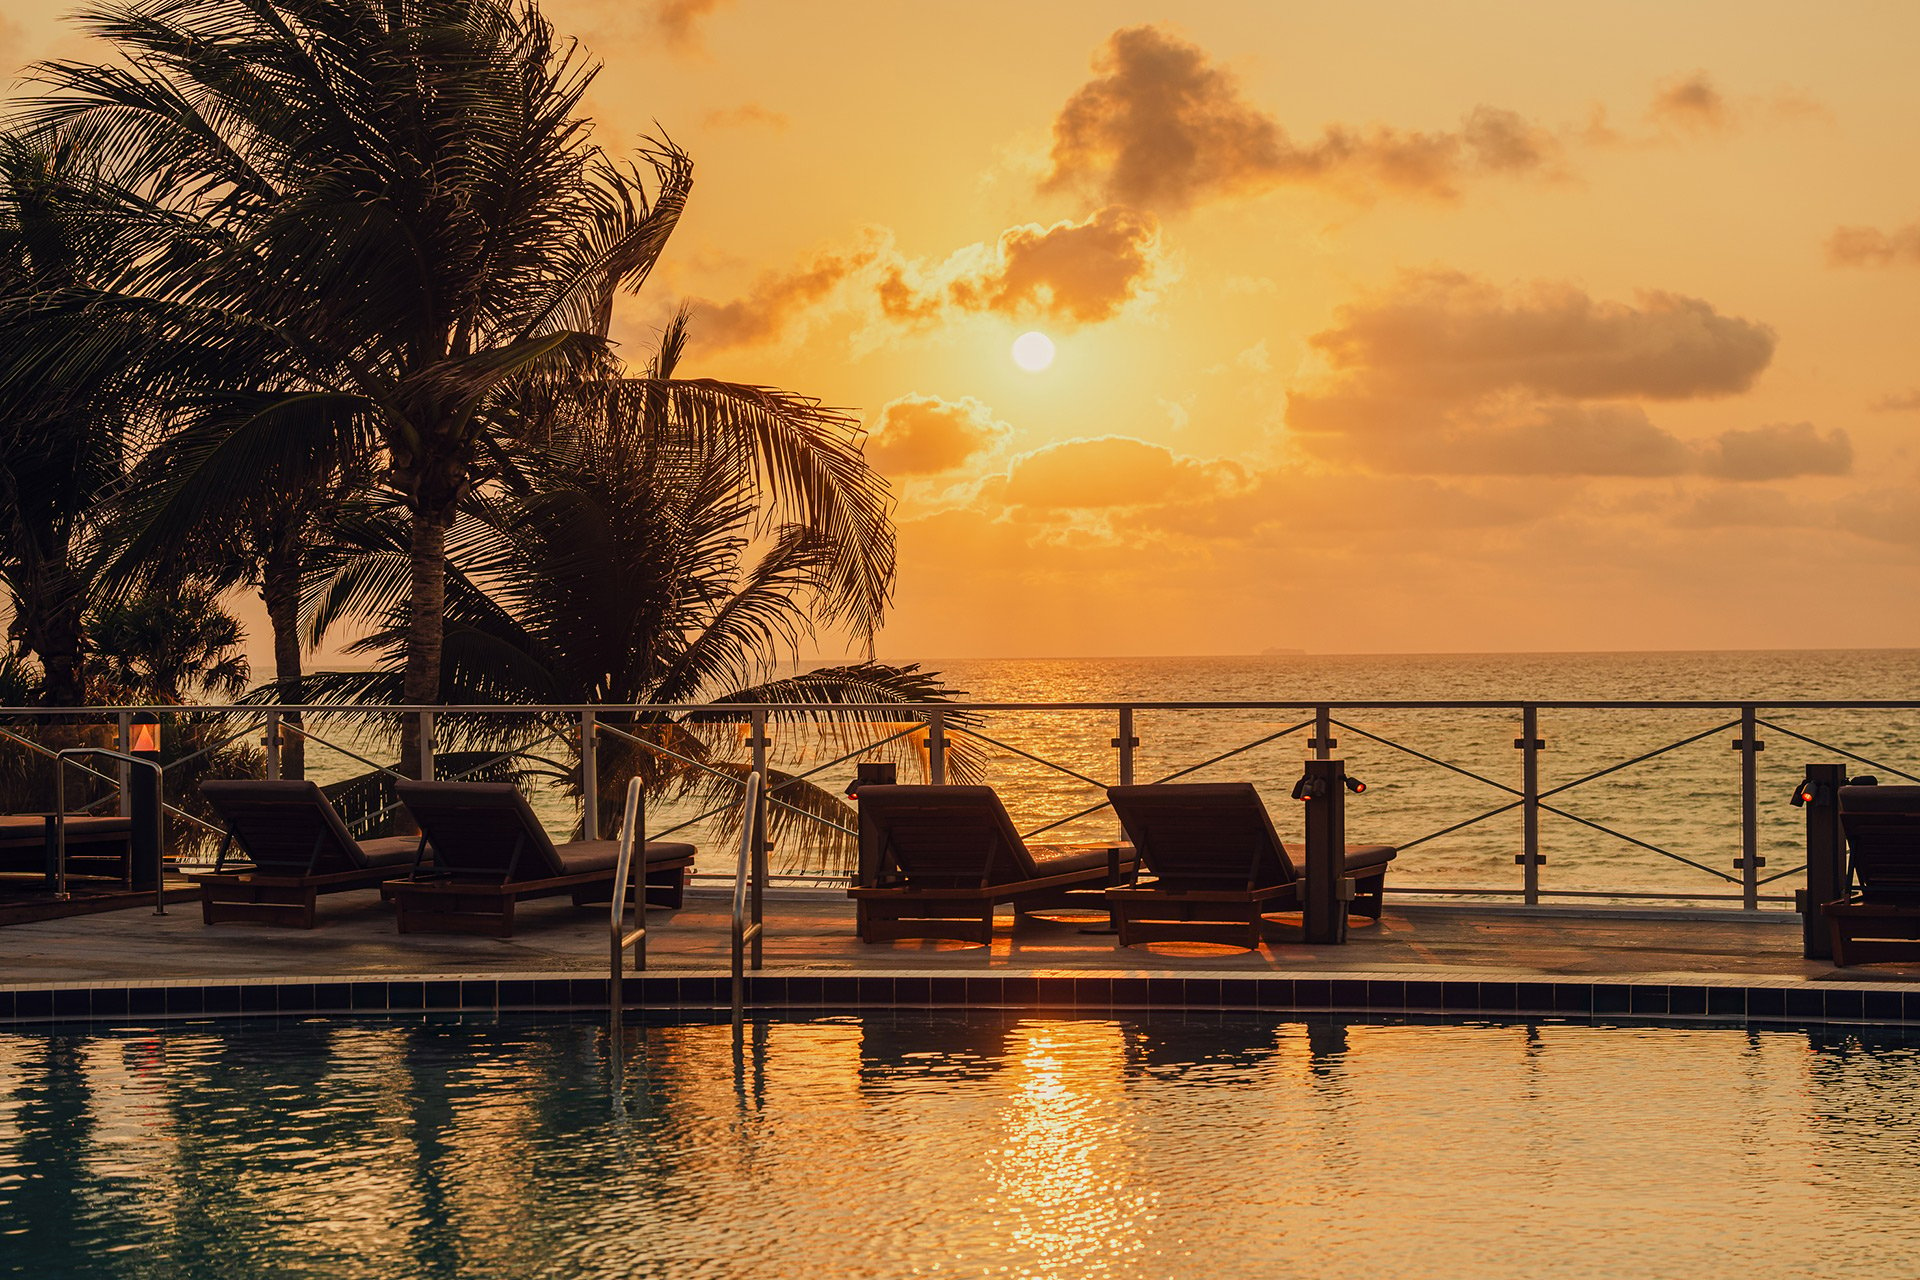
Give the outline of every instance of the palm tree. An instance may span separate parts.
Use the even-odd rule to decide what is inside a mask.
[[[85,160],[68,147],[37,147],[14,135],[0,135],[0,352],[19,376],[7,386],[0,429],[0,580],[12,609],[11,637],[18,649],[37,660],[41,701],[54,707],[79,705],[86,689],[84,618],[98,591],[90,566],[93,499],[121,477],[139,398],[127,375],[139,345],[124,328],[96,324],[92,348],[80,356],[54,357],[49,336],[65,332],[49,300],[104,287],[118,259],[116,239],[93,215],[92,182]]]
[[[812,703],[811,722],[830,720],[834,703],[923,703],[952,693],[929,672],[868,662],[767,679],[770,672],[818,633],[818,620],[848,616],[851,587],[837,573],[849,534],[828,520],[801,521],[757,493],[740,432],[715,423],[704,397],[684,395],[674,375],[687,336],[684,312],[668,325],[644,378],[581,385],[526,411],[541,445],[520,451],[498,481],[471,495],[449,534],[445,659],[436,700],[451,703],[537,704]],[[403,522],[372,513],[354,532],[367,550],[310,584],[308,618],[313,643],[346,616],[373,617],[378,625],[351,649],[377,657],[378,671],[314,676],[313,683],[329,700],[402,701],[409,601],[402,589],[409,563]],[[747,713],[735,715],[605,714],[610,727],[644,738],[681,759],[612,739],[600,754],[599,786],[609,796],[639,775],[657,795],[699,793],[721,801],[746,766],[727,751]],[[528,719],[441,716],[441,723],[472,745],[504,746],[528,727]],[[848,811],[826,792],[782,778],[780,826],[801,812],[843,819]]]
[[[549,398],[567,402],[582,375],[605,387],[608,327],[616,294],[643,284],[678,220],[692,182],[689,157],[666,141],[649,145],[634,163],[615,163],[596,146],[578,106],[598,69],[555,35],[534,4],[505,0],[115,0],[83,12],[81,21],[122,55],[113,65],[55,62],[37,69],[45,90],[29,112],[35,128],[101,158],[136,250],[129,276],[95,311],[127,310],[162,324],[170,342],[181,387],[198,386],[210,364],[244,375],[249,411],[223,417],[170,476],[167,507],[210,512],[263,485],[292,490],[312,481],[315,459],[353,459],[374,473],[407,515],[405,632],[400,641],[401,698],[426,703],[444,692],[448,534],[460,508],[538,425],[527,412]],[[680,382],[664,388],[619,384],[613,399],[663,398],[750,464],[748,486],[774,494],[798,523],[834,530],[826,565],[838,618],[871,632],[890,591],[893,552],[884,487],[864,466],[845,420],[797,397],[715,382]],[[417,771],[419,742],[406,738],[402,762]]]

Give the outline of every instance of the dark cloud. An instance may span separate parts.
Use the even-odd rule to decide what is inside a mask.
[[[1759,481],[1810,475],[1845,475],[1852,471],[1853,451],[1848,433],[1835,429],[1822,436],[1810,422],[1799,422],[1723,432],[1702,448],[1699,468],[1703,474],[1732,480]]]
[[[1557,397],[1677,399],[1726,395],[1747,390],[1770,361],[1776,339],[1770,327],[1719,313],[1704,300],[1658,291],[1642,292],[1634,305],[1597,300],[1571,285],[1542,283],[1509,293],[1455,271],[1405,274],[1391,291],[1339,308],[1335,325],[1309,338],[1333,370],[1335,386],[1344,393],[1456,401],[1512,388]]]
[[[1158,227],[1152,216],[1110,206],[1081,221],[1022,225],[1003,232],[994,245],[965,248],[935,269],[899,262],[885,272],[877,289],[881,309],[889,318],[912,323],[932,320],[949,311],[997,313],[1011,317],[1040,317],[1063,323],[1091,324],[1110,319],[1152,283],[1160,263]]]
[[[882,410],[864,449],[866,458],[888,476],[933,475],[956,470],[972,458],[998,448],[1011,436],[1011,426],[994,418],[988,406],[969,396],[953,402],[932,396],[910,395],[891,401]]]
[[[1723,315],[1703,300],[1656,292],[1641,293],[1634,305],[1598,300],[1571,286],[1538,284],[1508,293],[1458,273],[1433,272],[1404,276],[1394,288],[1338,309],[1335,325],[1309,338],[1327,371],[1290,391],[1286,423],[1310,452],[1388,473],[1473,476],[1664,477],[1696,474],[1740,482],[1849,473],[1853,445],[1844,431],[1820,432],[1809,422],[1728,431],[1702,441],[1686,441],[1652,421],[1638,402],[1709,398],[1744,392],[1770,361],[1775,340],[1770,329],[1751,321]]]
[[[1649,117],[1657,123],[1693,132],[1721,132],[1729,128],[1733,121],[1733,108],[1704,70],[1697,70],[1689,75],[1666,83],[1657,92],[1649,109]]]
[[[758,278],[745,297],[722,304],[700,301],[694,307],[702,346],[720,348],[764,343],[780,338],[796,313],[819,304],[844,280],[873,261],[876,253],[870,249],[841,253],[824,253],[802,268],[788,272],[766,272]]]
[[[1332,125],[1312,144],[1297,144],[1273,118],[1244,99],[1235,76],[1213,63],[1204,50],[1157,26],[1139,26],[1115,31],[1094,59],[1097,76],[1073,94],[1054,121],[1050,171],[1042,190],[1084,190],[1118,203],[1166,211],[1181,210],[1208,198],[1252,193],[1289,183],[1326,185],[1363,199],[1387,191],[1453,199],[1465,181],[1485,175],[1546,171],[1559,156],[1559,144],[1550,134],[1511,111],[1482,106],[1469,113],[1458,130],[1430,132]]]
[[[1829,238],[1826,247],[1829,265],[1843,267],[1881,267],[1897,265],[1920,265],[1920,223],[1915,223],[1889,232],[1863,225],[1837,228]]]
[[[654,25],[670,46],[679,51],[698,50],[701,46],[701,33],[705,22],[713,13],[732,0],[655,0],[652,12]]]

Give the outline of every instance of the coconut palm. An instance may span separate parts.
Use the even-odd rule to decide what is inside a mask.
[[[29,118],[42,133],[101,157],[138,250],[114,295],[93,300],[95,312],[131,311],[165,327],[170,355],[151,369],[197,389],[210,365],[227,368],[251,401],[247,413],[209,416],[154,510],[207,514],[264,485],[290,490],[311,482],[317,462],[351,459],[376,473],[407,519],[405,631],[399,643],[401,697],[428,703],[445,690],[448,534],[459,509],[540,423],[528,410],[551,399],[569,403],[582,376],[608,387],[607,333],[616,294],[643,284],[677,222],[692,181],[689,157],[662,141],[623,164],[595,145],[579,104],[597,71],[530,4],[506,0],[116,0],[84,11],[80,21],[120,55],[113,64],[43,64]],[[871,631],[887,600],[893,561],[884,487],[861,461],[847,421],[799,398],[732,384],[681,381],[665,388],[621,384],[610,398],[670,400],[674,414],[749,464],[731,478],[747,494],[772,493],[796,524],[834,532],[815,552],[838,620]],[[417,767],[417,742],[406,742],[403,762]]]
[[[691,414],[673,376],[687,337],[684,312],[667,326],[645,377],[582,385],[537,407],[541,447],[522,451],[499,480],[471,496],[450,531],[444,666],[437,702],[535,704],[811,703],[810,722],[831,721],[833,703],[935,702],[951,692],[929,672],[869,662],[766,678],[817,634],[817,621],[846,615],[848,586],[837,573],[846,533],[829,523],[785,520],[776,501],[757,499],[740,431],[716,430],[702,400]],[[374,513],[354,530],[367,550],[311,584],[308,615],[313,642],[346,617],[373,617],[378,624],[351,649],[377,658],[380,670],[313,677],[331,699],[401,701],[409,602],[403,589],[409,564],[402,522]],[[604,713],[605,723],[667,749],[668,755],[612,737],[600,755],[600,786],[607,795],[638,775],[658,794],[702,793],[721,801],[745,766],[734,754],[740,714]],[[441,716],[448,733],[504,747],[527,721]],[[822,790],[783,785],[782,826],[799,811],[844,820],[847,811]]]
[[[91,358],[40,362],[5,397],[0,423],[0,579],[12,611],[11,637],[19,650],[34,657],[40,673],[40,700],[55,706],[78,705],[85,690],[83,618],[96,593],[89,567],[92,499],[121,476],[136,401],[124,378],[128,352],[123,333],[102,327]],[[50,326],[42,299],[102,285],[115,258],[115,244],[88,213],[90,183],[83,163],[70,149],[34,147],[19,137],[0,135],[0,352],[23,366],[44,349]]]

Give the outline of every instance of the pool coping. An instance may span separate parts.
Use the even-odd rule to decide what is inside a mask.
[[[971,974],[904,970],[887,972],[760,971],[744,977],[743,1007],[758,1013],[793,1009],[970,1008],[1088,1014],[1136,1010],[1252,1011],[1293,1013],[1414,1014],[1692,1019],[1754,1023],[1827,1023],[1895,1026],[1920,1024],[1920,984],[1880,982],[1783,984],[1737,980],[1687,982],[1525,977],[1409,977],[1403,973],[1342,973],[1341,977],[1204,975],[1182,972]],[[561,972],[235,978],[0,985],[0,1028],[75,1022],[111,1026],[231,1016],[273,1017],[606,1010],[608,979]],[[623,979],[624,1004],[631,1016],[649,1010],[731,1010],[732,975],[719,971],[629,975]]]

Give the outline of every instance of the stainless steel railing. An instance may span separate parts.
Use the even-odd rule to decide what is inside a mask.
[[[1029,836],[1102,814],[1106,783],[1168,781],[1199,775],[1276,778],[1300,759],[1345,755],[1400,792],[1391,836],[1408,851],[1443,840],[1449,872],[1400,878],[1392,892],[1517,899],[1529,904],[1599,898],[1736,905],[1749,910],[1788,903],[1802,869],[1783,812],[1769,801],[1772,773],[1807,760],[1844,759],[1896,778],[1920,777],[1920,766],[1890,764],[1920,732],[1920,700],[1565,699],[1561,700],[1194,701],[635,705],[152,708],[163,716],[226,712],[249,724],[265,721],[268,770],[275,767],[274,743],[292,734],[379,773],[393,773],[380,737],[398,716],[417,716],[430,762],[437,736],[477,717],[514,716],[526,727],[491,733],[488,763],[516,758],[553,777],[577,769],[577,811],[589,832],[600,834],[600,767],[608,744],[648,755],[683,778],[703,778],[704,802],[667,801],[664,834],[714,820],[731,828],[750,772],[760,775],[761,844],[797,831],[825,831],[844,843],[852,834],[850,818],[798,789],[832,782],[856,760],[888,752],[930,782],[980,779],[1002,786]],[[137,708],[0,708],[0,743],[51,755],[24,726],[57,718],[125,723]],[[838,868],[789,858],[779,879],[831,880]],[[1632,852],[1621,874],[1595,878],[1585,870],[1600,850]],[[1628,804],[1623,792],[1660,793],[1670,779],[1686,779],[1693,796]],[[1714,824],[1664,821],[1698,801],[1726,811]],[[1634,714],[1605,718],[1620,736],[1594,735],[1585,712]],[[1725,767],[1698,753],[1722,743],[1736,755]],[[363,727],[341,735],[325,728],[330,719]],[[1872,716],[1864,732],[1842,715],[1825,712]],[[1513,881],[1484,870],[1511,862]],[[110,784],[112,771],[75,766]],[[1383,755],[1406,766],[1382,771]],[[540,750],[560,737],[565,751]]]
[[[763,888],[766,878],[767,853],[766,828],[766,793],[764,776],[757,770],[749,773],[744,786],[739,850],[736,862],[732,902],[731,941],[732,1010],[736,1021],[743,1016],[746,968],[761,969],[763,962]]]
[[[628,948],[634,949],[636,970],[644,971],[646,963],[645,841],[642,782],[636,777],[628,784],[610,910],[609,1018],[616,1041],[623,1023],[625,958]],[[626,915],[631,903],[631,923]]]
[[[125,766],[151,770],[154,775],[155,812],[152,816],[155,824],[159,824],[162,807],[159,802],[162,772],[158,762],[127,753],[99,747],[76,747],[61,750],[54,754],[56,870],[56,896],[64,900],[69,897],[67,850],[67,814],[65,779],[66,765],[70,760],[85,756],[102,757],[117,760]],[[154,856],[155,915],[165,916],[165,890],[163,869],[164,843],[154,831],[152,841]],[[132,888],[132,861],[136,843],[129,832],[127,858],[127,887]]]

